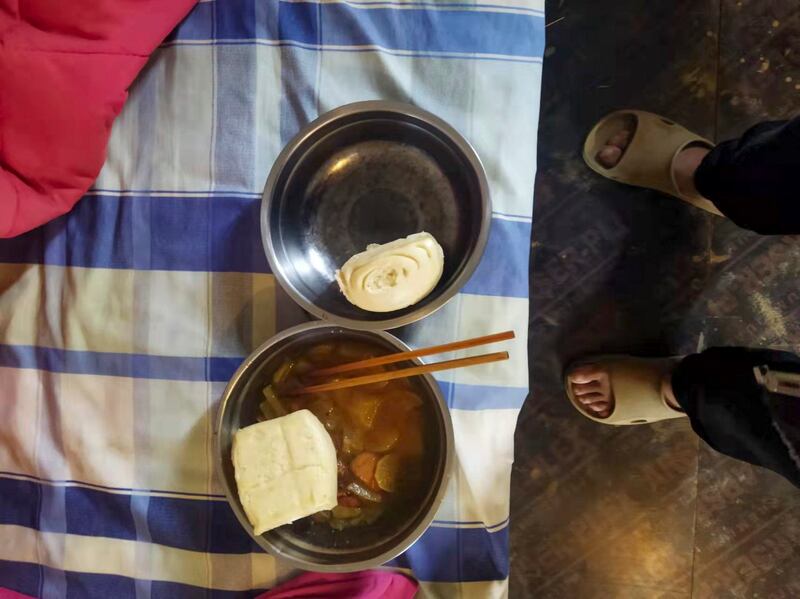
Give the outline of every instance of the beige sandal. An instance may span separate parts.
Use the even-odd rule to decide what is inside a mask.
[[[656,190],[674,196],[710,213],[723,216],[713,203],[699,195],[688,195],[680,192],[675,180],[673,162],[679,152],[691,145],[713,148],[714,144],[671,121],[653,113],[637,110],[621,110],[608,115],[595,125],[588,135],[584,144],[583,157],[588,166],[600,175],[622,183]],[[623,130],[632,131],[632,136],[617,165],[607,169],[596,161],[596,156],[611,137]]]
[[[584,416],[594,421],[610,425],[632,425],[650,423],[662,420],[683,417],[685,413],[675,409],[667,404],[661,393],[661,383],[663,376],[673,370],[680,358],[659,358],[651,359],[617,355],[593,357],[570,366],[563,377],[566,393],[574,407]],[[614,409],[607,418],[598,418],[588,413],[577,400],[573,393],[567,377],[574,368],[583,364],[602,364],[608,371],[611,389],[614,400]]]

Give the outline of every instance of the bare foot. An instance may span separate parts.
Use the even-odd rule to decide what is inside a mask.
[[[710,150],[702,146],[689,146],[683,150],[675,157],[673,167],[677,186],[681,193],[688,195],[699,195],[694,183],[694,175],[701,162]],[[606,143],[596,156],[597,161],[606,168],[612,168],[618,164],[631,141],[633,134],[632,130],[622,129],[609,138]]]
[[[602,419],[610,416],[614,408],[614,399],[608,372],[602,364],[588,364],[575,367],[567,374],[567,384],[571,386],[572,392],[576,400],[589,415]],[[667,405],[677,410],[681,409],[674,395],[671,384],[671,374],[663,376],[661,384],[661,392]]]
[[[617,165],[622,157],[624,151],[630,143],[632,137],[633,131],[622,129],[607,140],[605,145],[598,153],[596,158],[599,163],[606,168],[611,168]]]

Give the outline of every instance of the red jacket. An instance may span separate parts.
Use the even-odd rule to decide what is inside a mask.
[[[112,124],[126,100],[127,90],[156,47],[189,11],[198,0],[0,0],[0,237],[9,237],[25,232],[69,211],[95,180],[105,159],[105,151]]]

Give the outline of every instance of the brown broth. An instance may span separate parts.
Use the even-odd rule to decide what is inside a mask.
[[[382,353],[373,346],[355,342],[327,342],[310,346],[283,362],[272,375],[272,383],[264,389],[265,398],[260,407],[264,420],[306,408],[316,415],[331,435],[337,453],[339,503],[333,510],[316,513],[309,518],[316,524],[326,524],[336,531],[369,525],[407,511],[407,503],[417,501],[424,476],[424,460],[426,444],[424,405],[416,386],[407,378],[323,393],[293,396],[286,393],[292,389],[310,383],[308,373],[319,369],[373,357]],[[377,367],[352,373],[357,376],[385,371],[388,367]]]

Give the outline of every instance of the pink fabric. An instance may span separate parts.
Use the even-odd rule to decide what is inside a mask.
[[[70,210],[95,180],[105,159],[105,152],[112,124],[127,98],[127,90],[156,47],[191,9],[198,0],[0,0],[0,237],[11,237],[36,227]]]
[[[257,599],[413,599],[418,588],[417,582],[401,574],[389,571],[370,570],[346,574],[328,573],[305,573],[265,593],[259,595]]]
[[[8,589],[0,588],[0,599],[35,599],[27,595],[24,595]]]

